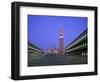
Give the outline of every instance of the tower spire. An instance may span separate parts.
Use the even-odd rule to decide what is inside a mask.
[[[60,30],[60,32],[64,33],[63,32],[63,27],[61,27]]]

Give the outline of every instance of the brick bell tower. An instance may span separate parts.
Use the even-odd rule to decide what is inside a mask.
[[[64,38],[63,40],[64,36],[64,32],[62,27],[60,30],[59,37],[59,52],[62,56],[64,53]]]

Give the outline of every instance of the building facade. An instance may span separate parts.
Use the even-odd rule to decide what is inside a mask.
[[[46,53],[49,55],[58,55],[59,53],[59,49],[57,48],[50,48],[46,50]]]
[[[87,55],[88,51],[87,53],[88,49],[87,46],[88,48],[88,43],[87,45],[88,41],[87,36],[88,36],[87,31],[87,29],[83,32],[73,41],[65,48],[65,54],[68,55]]]
[[[34,45],[32,45],[32,44],[28,42],[28,55],[31,56],[38,56],[43,54],[43,51]]]

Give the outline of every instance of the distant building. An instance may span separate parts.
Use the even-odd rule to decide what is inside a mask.
[[[59,54],[59,49],[57,48],[50,48],[46,50],[46,53],[50,55],[54,55]]]
[[[68,54],[71,55],[76,55],[74,54],[79,55],[87,55],[88,51],[87,53],[87,45],[88,47],[87,41],[88,43],[87,38],[87,29],[83,32],[73,41],[65,48],[65,54],[68,55]]]
[[[54,50],[53,48],[53,53],[55,54],[59,54],[59,49],[55,48]]]
[[[46,50],[47,55],[48,54],[52,54],[52,49],[50,48]]]

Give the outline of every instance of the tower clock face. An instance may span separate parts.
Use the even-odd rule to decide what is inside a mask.
[[[63,38],[63,33],[60,33],[60,38]]]

